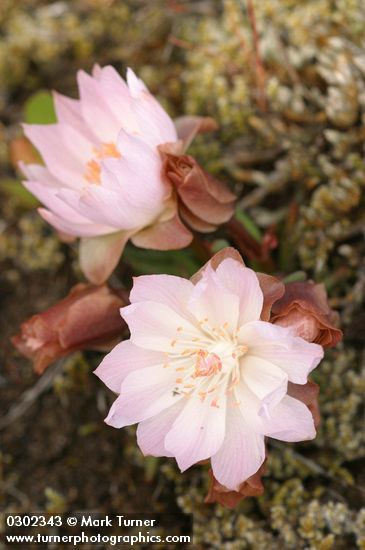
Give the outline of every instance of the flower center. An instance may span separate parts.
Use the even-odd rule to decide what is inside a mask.
[[[247,353],[248,347],[237,343],[237,331],[230,333],[227,322],[220,327],[212,327],[205,318],[199,324],[201,331],[201,337],[193,336],[184,331],[183,327],[177,327],[178,337],[171,342],[170,346],[176,349],[176,353],[167,353],[165,367],[175,366],[176,376],[173,394],[178,395],[183,395],[187,397],[197,392],[201,400],[210,399],[210,406],[219,407],[220,398],[233,392],[234,388],[240,381],[241,374],[240,369],[240,358]]]
[[[101,174],[100,160],[110,157],[117,158],[122,158],[114,143],[103,143],[99,149],[94,147],[93,150],[94,156],[91,160],[87,162],[86,166],[86,170],[84,174],[84,178],[90,183],[100,185],[101,183],[100,172]]]
[[[208,376],[216,374],[222,370],[222,363],[218,355],[214,353],[210,353],[206,350],[199,349],[196,354],[195,371],[192,377],[195,378],[203,376]]]

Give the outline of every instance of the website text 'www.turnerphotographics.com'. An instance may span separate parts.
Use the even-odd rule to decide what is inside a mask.
[[[5,544],[30,548],[39,546],[59,544],[72,546],[93,545],[100,545],[104,544],[110,546],[124,545],[129,546],[161,544],[172,545],[184,544],[185,545],[192,544],[192,516],[185,514],[113,514],[106,515],[99,513],[83,512],[64,514],[45,514],[36,512],[31,514],[5,514],[2,539]]]

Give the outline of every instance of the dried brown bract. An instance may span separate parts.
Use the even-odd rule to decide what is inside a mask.
[[[96,286],[88,284],[78,284],[72,288],[67,297],[63,299],[47,310],[33,316],[21,324],[20,333],[12,338],[13,344],[21,354],[33,360],[35,371],[40,374],[53,362],[60,357],[68,355],[77,350],[86,349],[100,349],[105,350],[115,343],[115,339],[121,338],[126,329],[125,323],[120,316],[119,309],[128,303],[127,293],[122,289],[114,290],[106,285]]]

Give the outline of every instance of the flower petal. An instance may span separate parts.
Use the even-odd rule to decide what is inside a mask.
[[[121,387],[121,393],[115,403],[119,403],[110,412],[106,420],[107,423],[116,427],[121,427],[134,424],[154,416],[169,407],[170,407],[183,398],[182,394],[174,391],[176,374],[174,369],[164,368],[161,363],[160,365],[139,369],[130,373],[124,380]]]
[[[220,279],[209,265],[201,279],[195,286],[188,305],[188,309],[194,314],[198,321],[207,319],[206,323],[212,328],[218,329],[223,327],[228,330],[232,331],[236,329],[239,316],[239,299],[236,293],[228,291],[223,284]]]
[[[67,220],[61,217],[46,209],[42,208],[38,208],[38,212],[40,216],[62,234],[72,237],[92,237],[105,234],[105,227],[97,224],[77,224]]]
[[[129,88],[124,80],[112,66],[106,66],[100,69],[99,78],[101,90],[104,97],[107,98],[108,107],[117,121],[119,122],[119,127],[130,133],[136,134],[141,131],[132,108],[132,100]]]
[[[138,78],[132,69],[128,67],[126,76],[128,87],[132,97],[137,99],[140,95],[140,94],[144,92],[149,93],[149,92],[146,86],[142,80],[142,79]]]
[[[207,459],[216,453],[221,446],[224,439],[226,414],[226,399],[220,399],[219,408],[210,405],[210,400],[201,401],[199,397],[195,395],[191,395],[187,400],[185,407],[175,421],[172,428],[168,433],[165,439],[165,447],[176,459],[180,470],[184,471],[194,464],[202,460]]]
[[[118,148],[121,153],[121,158],[109,158],[104,160],[101,164],[101,177],[103,185],[109,187],[109,181],[104,177],[104,166],[113,176],[117,186],[116,190],[124,196],[131,206],[135,205],[136,197],[139,205],[156,211],[157,206],[161,211],[161,202],[171,196],[171,188],[163,181],[161,176],[162,162],[157,152],[152,150],[143,140],[140,136],[133,136],[121,130],[118,137]]]
[[[164,304],[149,301],[132,304],[122,309],[121,313],[130,328],[131,334],[131,339],[135,344],[148,349],[166,352],[170,354],[179,354],[186,349],[188,344],[190,348],[193,347],[192,339],[202,337],[197,328],[171,308]],[[198,342],[196,346],[198,350]]]
[[[85,237],[81,239],[79,256],[80,258],[80,266],[83,272],[88,279],[95,284],[101,284],[109,277],[118,263],[123,250],[127,241],[130,236],[129,232],[118,232],[98,237]]]
[[[291,383],[289,381],[288,388],[288,395],[300,401],[306,405],[311,413],[314,421],[314,424],[316,428],[319,426],[321,418],[320,413],[318,399],[319,390],[319,386],[310,379],[306,384],[302,385]]]
[[[113,114],[109,108],[107,96],[104,96],[100,81],[94,78],[85,72],[81,70],[77,72],[77,79],[80,96],[80,107],[82,115],[88,126],[98,140],[105,143],[114,143],[120,129],[120,122]]]
[[[24,187],[30,191],[35,196],[49,209],[56,214],[56,216],[63,219],[68,228],[72,228],[72,234],[79,236],[95,236],[113,232],[114,228],[111,226],[93,223],[89,219],[82,215],[77,211],[76,206],[71,206],[59,197],[59,189],[51,185],[47,186],[37,181],[24,181],[23,183]]]
[[[263,435],[257,434],[251,431],[247,425],[238,407],[228,406],[227,410],[226,431],[224,440],[218,452],[212,456],[211,462],[214,475],[217,480],[228,489],[233,490],[239,490],[240,485],[259,470],[265,459],[265,447]]]
[[[140,231],[133,236],[131,240],[135,246],[142,248],[157,250],[175,250],[184,248],[191,244],[193,237],[192,233],[182,224],[177,213],[174,217],[166,221],[158,221],[149,227]]]
[[[323,348],[316,344],[312,344],[307,342],[301,338],[293,335],[290,329],[274,325],[270,323],[260,321],[246,324],[241,330],[239,337],[241,342],[248,346],[250,355],[264,359],[276,365],[286,372],[290,381],[301,384],[305,384],[309,374],[319,363],[323,356]]]
[[[239,325],[260,319],[263,303],[263,296],[257,276],[254,271],[244,266],[239,262],[232,259],[226,259],[221,262],[216,271],[218,277],[226,289],[231,292],[239,295],[240,304]]]
[[[281,401],[281,400],[287,392],[288,377],[286,373],[268,361],[258,357],[247,355],[240,361],[242,376],[249,389],[261,400],[261,409],[259,414],[267,414],[267,411]]]
[[[179,213],[183,222],[192,229],[199,232],[204,233],[208,233],[212,232],[216,230],[216,225],[210,224],[204,221],[196,216],[190,211],[185,206],[183,202],[180,202],[179,207]]]
[[[278,440],[290,442],[295,442],[314,439],[316,435],[316,431],[314,425],[314,421],[311,413],[307,406],[298,400],[286,395],[271,411],[270,418],[264,418],[262,419],[266,435]]]
[[[180,413],[186,402],[182,399],[175,404],[169,407],[152,417],[139,423],[137,430],[137,443],[144,455],[163,456],[171,457],[174,455],[165,448],[165,437],[170,430],[176,418]]]
[[[120,393],[121,389],[121,384],[128,375],[135,370],[152,366],[163,363],[164,356],[160,353],[138,347],[129,340],[118,343],[111,352],[105,356],[103,360],[94,372],[104,383],[108,387],[116,393]]]
[[[185,316],[187,312],[186,304],[190,298],[194,285],[188,280],[181,277],[169,275],[148,275],[133,278],[133,287],[130,293],[130,299],[132,303],[151,301],[165,304],[179,314]]]
[[[209,132],[216,130],[218,127],[218,125],[214,119],[210,117],[190,116],[182,116],[174,120],[176,130],[178,139],[183,142],[183,152],[185,152],[197,134]]]
[[[116,229],[131,230],[139,227],[143,222],[135,216],[137,208],[126,208],[127,205],[123,204],[123,192],[118,193],[97,185],[90,185],[85,190],[82,195],[73,190],[67,189],[61,189],[57,195],[72,208],[76,209],[85,217],[95,223],[110,226],[115,231]]]
[[[128,418],[124,415],[123,407],[121,407],[120,402],[120,395],[113,403],[106,418],[104,420],[105,423],[116,428],[122,428],[133,424],[133,422]]]
[[[58,122],[74,127],[79,133],[92,142],[95,143],[95,137],[83,119],[80,106],[80,101],[76,100],[53,91],[53,97],[56,114]]]
[[[19,167],[23,173],[29,181],[35,181],[42,185],[47,187],[51,187],[57,189],[63,185],[61,181],[56,178],[45,166],[37,164],[27,164],[23,161],[19,162]]]
[[[231,247],[225,247],[215,254],[199,271],[192,276],[190,280],[195,284],[201,279],[204,273],[208,268],[209,265],[215,272],[222,261],[223,262],[226,259],[230,258],[237,261],[244,266],[245,265],[241,256],[235,248]]]
[[[143,139],[152,146],[156,147],[160,144],[177,140],[176,130],[172,120],[156,99],[150,93],[142,81],[136,77],[132,70],[128,67],[127,74],[127,81],[132,97],[132,107],[140,128],[143,128]]]
[[[92,156],[92,143],[83,136],[72,127],[65,124],[31,125],[23,125],[25,135],[39,151],[50,172],[67,186],[73,188],[80,189],[86,184],[83,175],[85,170],[85,166]]]

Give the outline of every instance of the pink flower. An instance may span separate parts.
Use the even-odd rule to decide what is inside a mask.
[[[130,295],[131,305],[120,310],[131,331],[131,339],[120,343],[103,361],[95,373],[118,395],[105,422],[117,428],[138,423],[137,436],[138,444],[145,455],[175,457],[182,471],[210,457],[214,478],[229,491],[240,491],[241,484],[257,473],[265,458],[265,435],[284,441],[300,441],[315,438],[315,428],[312,415],[306,405],[288,394],[288,382],[305,386],[309,374],[323,357],[323,348],[294,335],[291,329],[276,326],[261,319],[262,312],[267,318],[268,306],[276,292],[272,291],[264,308],[264,298],[257,275],[242,264],[239,255],[228,252],[213,259],[190,281],[175,276],[157,275],[137,277]]]
[[[24,184],[46,207],[39,209],[40,214],[63,235],[81,238],[80,251],[80,262],[85,275],[95,284],[103,283],[114,269],[128,239],[141,248],[175,249],[187,246],[192,240],[191,232],[180,221],[177,208],[177,198],[173,188],[162,177],[162,161],[158,147],[168,142],[181,154],[196,134],[213,128],[212,120],[198,117],[181,117],[175,124],[139,78],[128,68],[126,83],[111,66],[101,68],[95,65],[92,77],[82,71],[78,71],[79,101],[54,93],[54,99],[58,122],[50,125],[24,125],[25,134],[42,155],[45,165],[34,164],[20,165],[27,179]]]
[[[240,501],[248,497],[262,495],[264,491],[264,487],[262,477],[265,472],[268,455],[266,454],[266,458],[256,473],[243,482],[237,491],[233,491],[228,489],[217,481],[214,477],[212,470],[209,471],[210,481],[208,493],[205,499],[205,503],[212,503],[217,502],[228,508],[233,508],[237,506]],[[308,381],[306,385],[289,383],[288,386],[288,395],[300,401],[306,405],[311,413],[313,418],[314,426],[317,428],[320,422],[320,417],[318,401],[319,386],[312,381]]]

